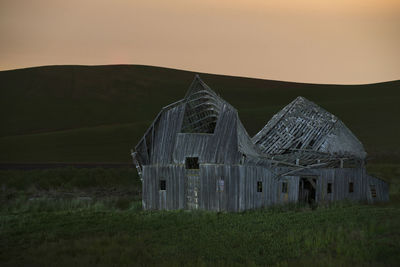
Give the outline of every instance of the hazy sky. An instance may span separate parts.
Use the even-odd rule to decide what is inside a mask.
[[[61,0],[0,0],[0,70],[43,65],[78,64],[90,65],[107,64],[139,64],[163,66],[196,71],[291,81],[323,83],[368,83],[400,79],[400,0],[200,0]]]

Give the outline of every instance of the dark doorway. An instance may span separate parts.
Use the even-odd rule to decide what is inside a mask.
[[[299,201],[311,204],[315,203],[316,197],[316,183],[317,179],[314,177],[300,177],[299,188]]]

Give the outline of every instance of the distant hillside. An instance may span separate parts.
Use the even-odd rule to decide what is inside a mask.
[[[110,65],[108,66],[49,66],[6,71],[0,71],[0,112],[1,120],[0,143],[0,162],[130,162],[129,151],[136,143],[162,107],[183,97],[196,73],[185,71],[156,67],[133,65]],[[400,162],[400,81],[363,85],[327,85],[295,83],[225,76],[200,73],[201,78],[213,89],[231,104],[238,109],[241,120],[251,136],[263,127],[270,117],[296,97],[301,95],[315,102],[340,118],[357,136],[364,144],[369,154],[377,161]]]

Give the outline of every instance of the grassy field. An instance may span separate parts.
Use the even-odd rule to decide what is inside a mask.
[[[352,265],[363,266],[377,266],[381,265],[396,266],[400,261],[400,210],[391,206],[374,206],[343,204],[313,210],[297,207],[251,211],[237,214],[227,213],[174,211],[170,212],[140,212],[139,203],[134,203],[126,209],[120,210],[99,202],[93,204],[79,203],[54,203],[44,200],[43,203],[21,207],[10,212],[1,212],[1,245],[0,259],[3,266],[73,266],[104,266],[159,265],[207,265],[211,264],[232,266],[241,264],[252,265],[291,264],[296,265],[300,263],[324,266]]]
[[[253,136],[277,112],[297,96],[301,95],[317,103],[343,120],[364,144],[371,158],[367,171],[390,182],[390,203],[374,204],[340,202],[314,208],[303,205],[287,205],[237,213],[221,213],[202,211],[142,211],[141,206],[141,183],[134,168],[100,169],[64,168],[26,171],[0,170],[0,266],[92,266],[173,265],[206,266],[210,265],[341,266],[398,266],[400,262],[400,127],[396,120],[400,113],[400,81],[355,86],[303,84],[204,74],[200,77],[236,108],[248,132]],[[2,124],[0,132],[0,162],[130,162],[130,151],[162,107],[183,97],[194,76],[192,72],[145,66],[52,66],[0,72],[0,116]]]
[[[191,265],[200,266],[215,265],[232,266],[239,265],[316,266],[397,266],[400,262],[400,164],[370,165],[368,170],[391,182],[389,203],[370,205],[359,203],[340,202],[327,206],[319,206],[315,210],[303,205],[280,206],[238,213],[221,213],[202,211],[141,211],[140,182],[134,169],[83,169],[65,168],[46,170],[18,171],[0,171],[1,192],[0,217],[0,266],[7,266],[99,266],[166,265]]]
[[[119,66],[51,66],[0,72],[0,116],[2,124],[0,132],[0,162],[130,162],[130,152],[162,107],[182,98],[194,77],[193,72],[146,66],[128,65]],[[250,135],[254,135],[277,112],[296,97],[301,95],[317,103],[343,120],[346,124],[364,144],[373,161],[378,162],[400,163],[400,125],[395,120],[400,114],[400,81],[366,85],[326,85],[293,83],[206,74],[200,74],[201,78],[221,96],[238,109],[240,117]]]

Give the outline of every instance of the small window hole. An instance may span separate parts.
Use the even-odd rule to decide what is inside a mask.
[[[160,190],[166,190],[166,180],[160,180]]]
[[[327,191],[328,195],[330,193],[332,193],[332,183],[328,183],[327,186]]]
[[[258,181],[257,184],[257,192],[262,192],[262,181]]]

